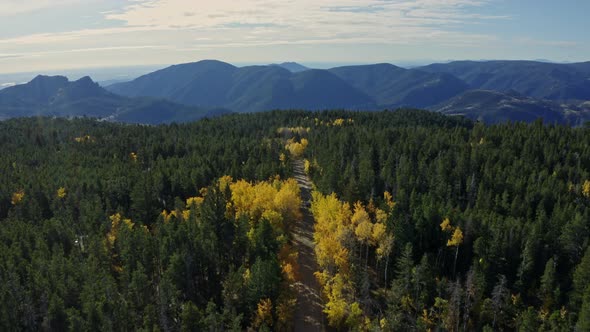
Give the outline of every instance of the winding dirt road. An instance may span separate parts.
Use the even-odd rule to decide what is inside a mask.
[[[297,332],[320,331],[325,331],[323,308],[320,293],[320,286],[313,273],[319,269],[315,257],[313,237],[314,227],[314,220],[309,208],[311,200],[311,181],[304,171],[304,164],[302,160],[295,160],[294,165],[295,177],[301,190],[302,205],[301,210],[303,217],[302,222],[298,224],[294,231],[293,242],[295,247],[299,254],[298,259],[300,270],[300,281],[295,284],[297,292],[297,306],[295,314],[294,331]]]

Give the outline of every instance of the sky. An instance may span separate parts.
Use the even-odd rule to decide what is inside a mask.
[[[233,63],[273,63],[287,61],[306,63],[324,63],[429,62],[470,59],[545,59],[553,61],[581,62],[590,60],[590,21],[586,17],[590,10],[590,0],[277,0],[0,0],[0,74],[23,72],[144,65],[160,65],[190,62],[205,59],[216,59]]]

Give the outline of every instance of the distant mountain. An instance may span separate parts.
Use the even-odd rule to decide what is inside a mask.
[[[63,76],[40,76],[25,84],[0,90],[0,117],[20,116],[24,114],[41,114],[67,116],[86,115],[114,120],[152,123],[195,120],[202,116],[226,112],[256,112],[277,109],[302,109],[311,110],[334,109],[370,110],[406,107],[433,109],[448,114],[462,114],[491,123],[508,120],[531,121],[541,116],[548,122],[579,124],[585,121],[590,99],[590,62],[565,64],[529,61],[456,61],[408,69],[385,63],[369,65],[345,66],[326,70],[310,69],[295,63],[240,67],[214,60],[175,65],[141,76],[131,81],[118,83],[102,88],[87,77],[71,83]]]
[[[444,73],[431,73],[414,69],[410,70],[387,64],[339,67],[328,70],[309,69],[293,73],[280,65],[236,67],[219,61],[207,60],[198,62],[172,66],[141,77],[133,81],[114,85],[106,88],[112,92],[128,96],[146,96],[164,98],[183,104],[205,107],[225,107],[237,112],[252,112],[279,109],[303,108],[307,109],[344,108],[372,110],[380,108],[391,108],[403,106],[424,107],[437,104],[467,90],[469,85],[452,75]]]
[[[152,124],[195,120],[208,115],[215,115],[207,110],[184,106],[169,101],[150,98],[130,98],[117,95],[102,88],[89,77],[85,77],[73,82],[62,76],[38,76],[28,83],[7,88],[0,91],[0,119],[29,116],[54,116],[73,117],[86,116],[124,122]]]
[[[398,107],[403,106],[424,107],[436,104],[448,99],[468,89],[468,85],[452,75],[443,73],[430,73],[414,69],[405,69],[389,64],[377,64],[373,65],[350,66],[333,68],[328,70],[361,91],[372,97],[377,104],[383,107]]]
[[[119,83],[127,82],[130,80],[128,79],[108,79],[110,80],[98,81],[97,82],[101,87],[105,87],[111,85]]]
[[[539,118],[543,118],[545,123],[549,123],[568,124],[574,126],[581,125],[590,120],[590,105],[585,104],[577,105],[572,105],[562,104],[552,101],[536,99],[524,96],[514,91],[510,91],[505,93],[487,90],[471,90],[467,92],[429,109],[449,115],[463,115],[469,118],[487,123],[499,123],[509,121],[513,121],[532,122]]]
[[[473,89],[483,89],[503,92],[513,90],[530,97],[554,100],[590,100],[590,62],[582,63],[563,64],[527,61],[488,61],[484,62],[468,61],[459,61],[443,64],[432,64],[418,69],[433,73],[444,73],[451,74],[465,81]]]
[[[270,66],[278,66],[287,70],[293,73],[296,73],[304,71],[311,69],[295,62],[283,62],[285,63],[277,64],[273,64]]]
[[[227,108],[237,112],[252,112],[276,109],[293,109],[297,108],[314,109],[339,108],[373,109],[377,106],[371,98],[330,72],[323,70],[309,70],[293,73],[279,66],[249,66],[239,68],[226,63],[212,60],[205,60],[198,62],[172,66],[138,78],[130,82],[112,85],[106,88],[111,92],[132,97],[143,96],[163,98],[182,104],[204,107],[218,107]]]

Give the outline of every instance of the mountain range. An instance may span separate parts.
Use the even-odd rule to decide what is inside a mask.
[[[172,122],[180,122],[196,120],[208,116],[214,116],[218,113],[223,113],[223,110],[197,108],[178,104],[167,100],[147,97],[133,98],[122,96],[109,92],[87,77],[72,82],[63,76],[43,76],[39,75],[26,84],[18,85],[0,90],[0,120],[13,117],[38,116],[80,117],[85,116],[108,120],[123,122],[153,124]]]
[[[334,109],[368,110],[391,109],[402,107],[424,108],[448,114],[459,114],[489,123],[508,121],[531,121],[540,117],[551,123],[583,124],[590,119],[588,103],[590,99],[590,62],[583,63],[561,64],[527,61],[460,61],[408,69],[385,63],[378,64],[338,67],[324,70],[312,69],[293,63],[238,67],[215,60],[205,60],[197,62],[175,65],[144,75],[128,82],[117,83],[102,88],[88,77],[72,82],[61,76],[40,76],[28,83],[0,90],[0,118],[36,115],[65,116],[91,116],[115,121],[157,123],[189,121],[228,112],[254,112],[278,109],[306,109],[311,110]]]
[[[578,105],[566,104],[544,99],[536,99],[525,96],[513,90],[506,93],[488,90],[470,90],[466,92],[440,104],[428,109],[448,115],[460,115],[489,124],[509,121],[532,122],[539,118],[543,118],[544,123],[567,124],[574,126],[580,126],[590,119],[590,102],[582,103]]]

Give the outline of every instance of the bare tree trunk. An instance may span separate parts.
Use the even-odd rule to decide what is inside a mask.
[[[385,273],[384,277],[385,281],[385,288],[389,287],[388,286],[387,281],[387,277],[388,267],[389,259],[390,255],[387,255],[385,269]]]
[[[369,245],[367,242],[366,246],[366,250],[365,259],[366,257],[365,261],[366,259],[365,270],[369,269],[368,268],[368,263]]]
[[[453,273],[453,277],[455,277],[456,265],[458,255],[459,247],[457,244],[455,258],[454,257]]]

